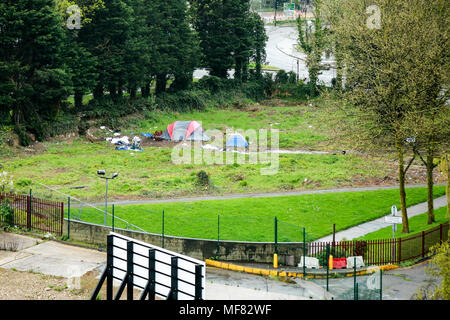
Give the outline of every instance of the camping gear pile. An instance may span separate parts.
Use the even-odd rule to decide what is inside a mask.
[[[130,138],[127,136],[121,136],[120,132],[116,132],[112,135],[115,137],[109,137],[105,138],[105,140],[116,146],[115,150],[136,151],[141,152],[143,151],[142,146],[142,141],[139,137],[135,136],[132,139],[131,144],[130,142]],[[107,129],[103,126],[99,128],[103,130],[108,130],[112,132],[111,130]]]

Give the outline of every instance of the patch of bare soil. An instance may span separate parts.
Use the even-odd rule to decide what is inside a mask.
[[[84,276],[83,277],[81,283],[85,282],[85,286],[69,288],[69,284],[68,279],[60,277],[46,275],[38,273],[5,269],[0,268],[0,300],[85,300],[89,299],[93,289],[90,288],[90,283],[83,280]]]
[[[98,271],[89,271],[79,279],[68,279],[61,277],[46,275],[39,273],[22,271],[18,271],[0,268],[0,300],[90,300],[91,297],[98,283],[100,274]],[[104,283],[96,300],[105,300],[106,296],[106,284]],[[134,300],[138,300],[141,294],[140,290],[134,289],[133,296]],[[120,300],[126,300],[126,289],[122,294]],[[119,287],[115,286],[113,290],[114,296],[117,292]]]

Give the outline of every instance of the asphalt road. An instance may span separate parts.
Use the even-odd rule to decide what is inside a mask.
[[[206,300],[326,300],[347,298],[353,300],[353,277],[332,279],[329,284],[330,291],[326,292],[325,280],[308,280],[296,279],[286,282],[266,277],[208,267],[206,271]],[[27,271],[31,270],[45,274],[59,276],[67,278],[78,277],[91,270],[103,271],[106,260],[106,253],[91,249],[77,247],[54,241],[44,241],[34,238],[8,233],[0,233],[0,243],[17,243],[16,251],[0,251],[0,268],[15,269],[21,271]],[[430,277],[426,272],[429,263],[425,262],[411,267],[385,271],[382,278],[383,300],[410,300],[420,287],[425,286]],[[361,276],[356,278],[361,288],[366,284],[369,276]],[[368,293],[367,289],[360,289],[360,300]],[[378,298],[379,294],[374,293],[373,297]]]
[[[292,71],[299,74],[299,78],[308,81],[308,71],[306,65],[306,56],[296,49],[298,42],[298,32],[295,26],[267,26],[265,27],[268,38],[266,46],[266,64],[286,71],[287,72]],[[324,70],[319,77],[319,81],[321,81],[327,85],[331,85],[331,79],[336,76],[334,68],[329,70]],[[199,79],[208,74],[208,71],[204,69],[197,69],[194,73],[194,78]],[[323,59],[323,65],[333,65],[333,57],[326,57],[324,54]],[[232,77],[234,73],[231,69],[228,76]]]

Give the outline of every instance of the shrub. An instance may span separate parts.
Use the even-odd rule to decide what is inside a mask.
[[[206,108],[206,105],[204,97],[205,93],[200,91],[180,91],[172,93],[162,93],[156,97],[156,103],[160,109],[165,110],[177,111],[181,112],[185,112],[193,110],[202,110]]]
[[[11,207],[8,199],[5,199],[0,205],[0,220],[4,221],[7,225],[13,225],[14,221],[14,211]]]
[[[210,183],[209,175],[203,170],[202,170],[197,173],[197,179],[196,184],[203,187],[208,187]]]
[[[278,71],[275,76],[275,82],[278,84],[284,84],[288,83],[289,77],[288,73],[282,69]]]
[[[25,126],[21,125],[16,125],[14,128],[15,131],[18,136],[19,140],[19,144],[26,147],[32,143],[32,141],[30,137],[27,133]]]
[[[20,187],[24,187],[28,186],[32,184],[32,180],[28,178],[21,178],[16,181],[16,185]]]

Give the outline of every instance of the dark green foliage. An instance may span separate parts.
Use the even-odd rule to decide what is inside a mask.
[[[198,34],[202,51],[202,66],[207,67],[211,69],[210,74],[217,77],[228,78],[228,71],[234,67],[235,71],[234,78],[239,81],[246,81],[248,78],[248,66],[251,59],[255,60],[257,67],[257,73],[260,74],[260,67],[265,57],[265,43],[267,39],[265,32],[263,23],[258,15],[250,12],[250,7],[249,0],[195,0],[191,2],[191,6],[193,25]]]
[[[193,91],[180,91],[173,93],[163,93],[157,96],[156,103],[159,109],[164,110],[172,110],[181,112],[185,112],[193,110],[202,110],[206,108],[205,98],[200,91]]]
[[[50,0],[1,0],[0,5],[0,110],[0,114],[7,114],[12,111],[11,121],[15,124],[22,144],[26,145],[30,142],[22,131],[28,130],[34,133],[38,139],[46,136],[42,121],[53,121],[61,107],[61,100],[68,96],[70,80],[64,68],[62,54],[64,35],[61,26],[61,19],[54,9],[54,2]]]
[[[12,226],[14,222],[14,211],[11,207],[8,199],[5,199],[0,205],[0,220],[10,226]]]
[[[196,176],[197,176],[196,184],[200,186],[205,187],[209,186],[210,182],[209,175],[204,171],[202,170],[198,172]]]
[[[275,82],[278,84],[286,84],[288,82],[289,78],[289,77],[285,70],[280,70],[276,73],[275,78]]]

